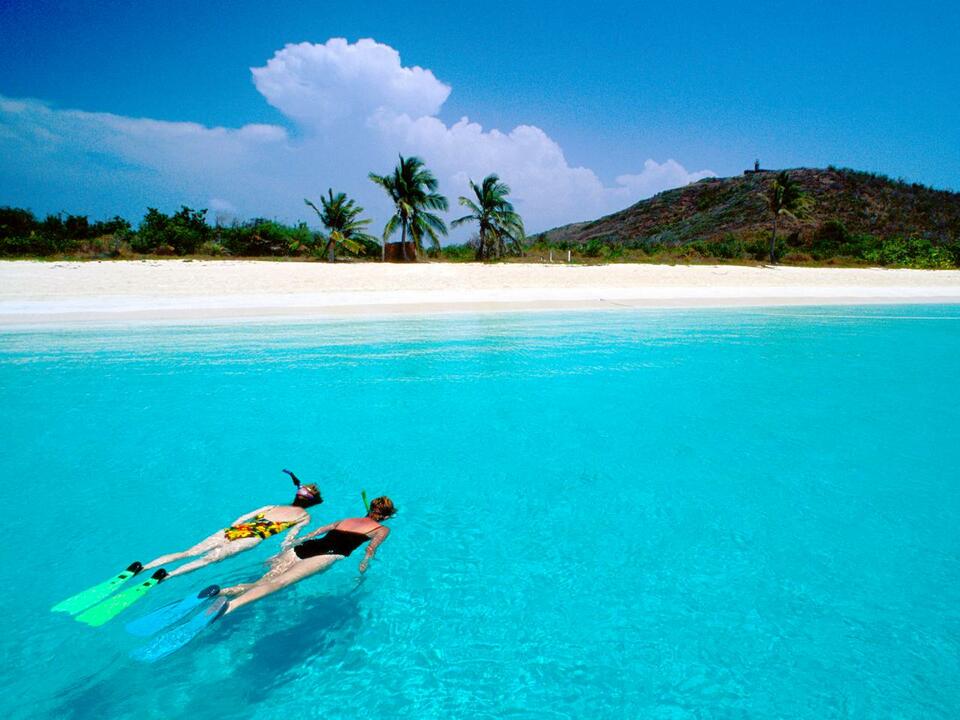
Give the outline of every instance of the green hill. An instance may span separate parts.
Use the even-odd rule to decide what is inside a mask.
[[[960,194],[892,180],[880,175],[832,167],[827,169],[798,168],[788,171],[812,201],[809,211],[798,220],[782,216],[778,232],[782,242],[780,253],[785,261],[824,260],[837,257],[866,262],[941,267],[956,265],[960,259]],[[556,228],[532,238],[534,243],[575,249],[590,255],[609,255],[611,248],[653,250],[731,258],[752,256],[762,259],[771,228],[771,216],[767,207],[766,192],[777,173],[763,171],[730,178],[709,178],[681,188],[667,191],[600,219]],[[911,245],[934,258],[928,262],[914,257],[886,257],[898,247]]]

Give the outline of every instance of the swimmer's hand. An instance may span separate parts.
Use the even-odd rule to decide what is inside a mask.
[[[368,567],[369,563],[368,559],[365,558],[360,564],[359,567],[359,571],[361,574],[365,573]]]

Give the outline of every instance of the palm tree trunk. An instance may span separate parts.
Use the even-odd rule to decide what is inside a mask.
[[[484,235],[482,227],[478,235],[477,248],[475,254],[475,259],[478,261],[483,261]]]
[[[402,221],[402,227],[401,244],[402,256],[404,261],[408,260],[406,244],[406,222]]]
[[[775,244],[776,240],[777,228],[778,215],[775,214],[773,222],[773,227],[770,244],[770,263],[775,265],[776,261],[775,252],[776,247]]]
[[[328,262],[333,263],[335,262],[335,244],[333,240],[329,240],[327,248]]]

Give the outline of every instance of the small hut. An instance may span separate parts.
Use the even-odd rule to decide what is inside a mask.
[[[417,259],[417,253],[415,243],[409,240],[405,243],[397,242],[389,242],[384,245],[384,260],[387,262],[401,263],[406,262],[415,262]],[[406,250],[404,254],[404,245]]]

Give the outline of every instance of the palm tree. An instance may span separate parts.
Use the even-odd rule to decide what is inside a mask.
[[[476,201],[464,196],[459,196],[459,204],[469,209],[471,213],[452,222],[450,226],[455,227],[468,222],[478,222],[479,232],[476,259],[481,260],[488,256],[492,248],[498,259],[506,250],[505,241],[510,241],[515,251],[522,254],[522,243],[525,236],[522,220],[506,197],[510,192],[509,186],[502,182],[496,174],[489,174],[479,186],[471,180],[470,185],[476,197]]]
[[[776,263],[775,246],[779,215],[786,215],[795,219],[808,207],[810,201],[797,182],[791,179],[787,171],[781,171],[773,181],[767,193],[768,206],[773,216],[773,226],[770,244],[770,261],[772,265]]]
[[[340,245],[355,254],[363,252],[365,241],[375,241],[375,238],[364,232],[364,227],[370,223],[371,219],[359,219],[359,215],[365,211],[352,199],[348,199],[345,193],[333,194],[332,189],[328,189],[328,197],[321,196],[322,210],[305,198],[305,203],[315,211],[324,227],[328,230],[324,252],[328,255],[328,262],[335,262],[336,247]]]
[[[383,233],[383,260],[387,241],[400,227],[403,258],[407,259],[406,247],[408,232],[413,241],[416,249],[421,250],[423,237],[428,237],[434,247],[439,247],[439,236],[447,234],[447,228],[442,219],[431,211],[448,209],[448,200],[437,192],[438,182],[419,157],[404,158],[401,154],[398,164],[390,175],[381,176],[370,172],[369,179],[384,189],[395,206],[395,214],[388,220]]]

